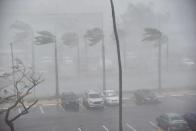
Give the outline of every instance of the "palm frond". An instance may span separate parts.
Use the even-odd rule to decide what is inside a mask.
[[[47,44],[54,43],[56,38],[53,34],[48,31],[40,31],[36,33],[40,34],[39,35],[35,37],[35,41],[34,41],[36,45],[42,45]]]
[[[152,28],[145,28],[144,30],[145,34],[144,32],[144,39],[143,37],[142,41],[153,41],[160,40],[162,36],[162,34],[158,29]]]
[[[92,29],[87,31],[85,35],[85,39],[86,37],[88,41],[90,46],[92,46],[96,44],[102,40],[103,38],[103,33],[102,29],[98,28],[94,28]]]
[[[78,43],[78,35],[77,34],[73,32],[71,32],[63,34],[61,39],[62,39],[63,44],[68,45],[66,46],[72,47],[76,46]]]

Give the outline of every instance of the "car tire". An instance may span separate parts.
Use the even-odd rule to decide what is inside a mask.
[[[162,128],[161,127],[160,122],[158,120],[157,123],[158,127]]]

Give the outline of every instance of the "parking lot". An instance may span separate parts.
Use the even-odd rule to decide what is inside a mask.
[[[104,110],[87,110],[81,103],[79,112],[65,111],[61,105],[51,104],[40,104],[33,107],[30,111],[30,113],[22,117],[15,122],[16,131],[118,131],[118,107],[105,106]],[[192,94],[187,95],[172,95],[160,96],[161,103],[155,105],[151,104],[137,105],[131,99],[124,101],[123,106],[123,127],[124,131],[154,131],[159,130],[154,119],[158,116],[163,113],[169,112],[173,112],[178,113],[182,115],[187,112],[192,112],[196,110],[196,106],[195,103],[196,99],[196,95]],[[7,131],[7,127],[1,123],[2,126],[0,128],[1,131]],[[19,108],[14,111],[19,112],[22,110]],[[1,122],[3,121],[3,117],[1,117]],[[13,115],[15,114],[13,111]]]

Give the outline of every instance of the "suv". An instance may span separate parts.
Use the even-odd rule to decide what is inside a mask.
[[[72,92],[68,93],[63,93],[61,97],[61,103],[64,109],[67,110],[79,111],[79,99],[77,95]]]
[[[191,112],[193,113],[188,113],[183,116],[186,121],[187,121],[189,125],[192,130],[192,131],[196,131],[196,112]]]
[[[107,90],[103,91],[103,93],[105,104],[110,105],[118,105],[119,103],[119,98],[117,94],[114,90]]]
[[[134,93],[135,99],[136,104],[141,104],[152,103],[156,104],[154,103],[159,103],[159,101],[155,94],[151,91],[150,90],[146,90],[142,89],[144,90],[138,90]]]
[[[157,118],[156,119],[158,126],[167,131],[191,131],[191,129],[189,127],[187,122],[179,115],[175,113],[166,113],[161,115]]]
[[[104,108],[104,101],[100,93],[95,91],[89,91],[85,93],[83,99],[83,105],[88,108]]]

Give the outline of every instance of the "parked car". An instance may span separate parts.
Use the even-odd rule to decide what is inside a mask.
[[[140,104],[151,103],[155,103],[153,104],[159,103],[159,100],[155,94],[156,93],[154,93],[150,90],[146,90],[142,89],[144,90],[137,90],[134,94],[136,104]]]
[[[83,99],[83,105],[89,109],[89,108],[100,109],[100,108],[103,109],[104,107],[104,101],[102,95],[101,97],[101,93],[94,91],[90,90],[92,91],[89,91],[85,92]]]
[[[189,126],[192,130],[192,131],[196,131],[196,112],[192,112],[194,113],[188,113],[184,115],[183,116],[186,121],[187,121]]]
[[[79,98],[75,93],[71,92],[69,93],[63,93],[61,97],[61,103],[64,109],[67,110],[79,111]]]
[[[119,97],[115,91],[113,90],[105,90],[104,92],[103,90],[103,95],[105,104],[110,105],[118,105],[119,103]]]
[[[188,125],[188,124],[184,119],[183,117],[178,114],[174,113],[167,113],[163,114],[156,118],[156,119],[158,126],[166,131],[191,131],[191,130]]]

